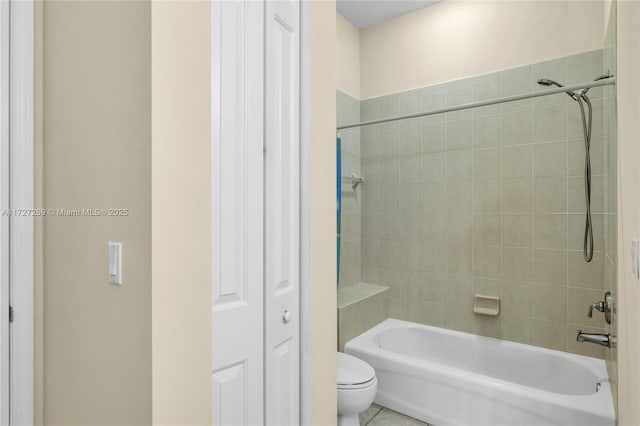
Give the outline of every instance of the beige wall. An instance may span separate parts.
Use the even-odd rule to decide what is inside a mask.
[[[336,94],[336,28],[335,1],[313,1],[309,3],[309,39],[310,81],[310,133],[311,137],[310,158],[310,205],[311,305],[312,395],[312,423],[317,426],[335,424],[337,409],[335,372],[336,368],[337,316],[336,255],[335,234],[336,227],[335,204],[335,159]]]
[[[41,56],[36,56],[36,70],[44,70],[43,80],[35,85],[42,102],[37,108],[43,125],[35,161],[44,160],[43,177],[36,177],[44,206],[48,208],[129,208],[128,217],[47,217],[40,231],[43,257],[41,268],[43,288],[44,329],[36,332],[36,372],[44,375],[36,378],[36,420],[52,425],[84,424],[145,425],[151,422],[151,187],[151,154],[150,3],[145,1],[117,2],[53,2],[46,2],[37,21],[43,25]],[[107,274],[107,244],[109,240],[122,241],[124,286],[109,285]],[[40,358],[43,364],[43,374],[37,362]]]
[[[42,377],[36,377],[36,411],[42,409],[39,424],[211,424],[210,233],[210,11],[208,2],[145,2],[53,2],[44,4],[37,41],[41,42],[42,58],[36,53],[38,70],[43,71],[41,154],[44,174],[40,180],[41,204],[47,207],[120,206],[132,209],[129,218],[100,219],[78,218],[46,218],[39,242],[43,244],[44,328],[36,337],[36,350],[43,360]],[[335,371],[336,314],[335,257],[332,169],[326,166],[335,162],[333,145],[325,142],[335,137],[335,2],[310,3],[311,116],[312,254],[312,418],[315,425],[335,424],[336,403],[335,378],[325,371]],[[106,281],[106,241],[124,241],[124,287],[109,286]]]
[[[604,33],[603,33],[605,38],[607,37],[609,22],[610,24],[610,16],[612,8],[613,0],[603,0],[602,3],[603,3],[604,11],[603,21],[604,25]]]
[[[152,117],[153,151],[152,155],[153,261],[153,423],[157,425],[203,425],[211,423],[211,277],[210,96],[210,2],[187,1],[157,2],[152,4]]]
[[[640,3],[633,1],[621,1],[617,3],[618,29],[617,93],[619,174],[618,187],[619,194],[618,201],[618,253],[620,253],[618,264],[618,296],[617,300],[618,318],[618,412],[620,425],[640,425],[640,409],[638,405],[640,398],[640,367],[638,363],[640,356],[640,313],[638,309],[640,305],[640,283],[631,273],[629,252],[630,240],[640,238],[640,193],[637,184],[640,180],[640,147],[637,143],[640,139],[640,71]]]
[[[360,31],[361,100],[448,81],[602,48],[604,33],[604,7],[601,1],[446,1]]]
[[[337,89],[359,100],[360,96],[360,34],[359,30],[343,17],[336,13],[336,59],[337,81]]]

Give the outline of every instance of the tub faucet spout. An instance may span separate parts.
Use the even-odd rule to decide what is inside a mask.
[[[585,342],[594,343],[603,346],[608,347],[612,347],[612,340],[610,334],[587,333],[583,333],[581,329],[577,331],[577,336],[576,340],[579,342]]]

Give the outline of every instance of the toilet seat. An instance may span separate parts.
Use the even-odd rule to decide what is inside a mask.
[[[375,377],[370,380],[366,382],[357,384],[338,384],[337,387],[338,390],[351,390],[362,389],[374,386],[377,384],[377,380]]]
[[[337,354],[337,388],[345,390],[352,389],[363,389],[375,385],[377,382],[375,375],[375,370],[367,363],[351,355],[339,352]]]

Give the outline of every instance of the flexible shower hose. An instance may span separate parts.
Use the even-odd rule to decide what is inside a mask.
[[[580,107],[582,120],[585,146],[585,157],[584,180],[586,217],[585,220],[585,228],[583,244],[583,254],[586,262],[592,262],[594,245],[593,240],[593,232],[590,203],[591,193],[591,169],[590,150],[592,123],[592,105],[586,94],[583,94],[576,99]],[[584,106],[582,100],[586,101],[588,108],[588,124],[585,114]]]

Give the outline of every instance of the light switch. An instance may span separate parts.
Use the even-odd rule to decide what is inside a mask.
[[[640,273],[638,261],[638,249],[639,241],[635,239],[631,241],[631,264],[632,272],[635,277],[640,277]]]
[[[109,263],[108,267],[109,283],[113,284],[122,285],[122,242],[108,242],[108,249],[109,257],[108,261]]]

